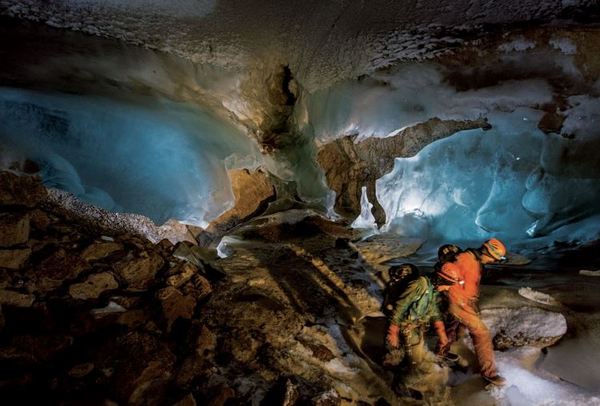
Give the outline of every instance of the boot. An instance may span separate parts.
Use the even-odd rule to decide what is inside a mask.
[[[506,379],[503,377],[499,375],[491,376],[486,376],[482,375],[483,378],[490,383],[497,386],[502,386],[506,383]]]

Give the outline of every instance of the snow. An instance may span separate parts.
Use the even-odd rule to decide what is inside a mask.
[[[167,3],[160,0],[128,0],[124,2],[120,0],[61,0],[58,2],[73,10],[88,10],[91,8],[110,8],[119,10],[125,10],[143,14],[162,14],[171,15],[179,17],[202,17],[213,11],[217,2],[216,0],[171,0]]]
[[[536,43],[530,40],[521,37],[508,43],[501,44],[497,49],[502,52],[506,52],[506,53],[515,51],[518,52],[525,51],[530,49],[534,49],[536,47]]]
[[[559,50],[564,54],[569,55],[573,55],[577,53],[577,46],[568,38],[553,38],[548,42],[552,47]]]
[[[518,293],[522,296],[530,300],[540,303],[548,305],[558,305],[559,303],[551,296],[542,292],[534,290],[529,287],[523,287],[518,290]]]
[[[564,381],[542,370],[536,369],[534,365],[541,355],[540,350],[536,348],[526,347],[521,349],[502,352],[496,352],[498,368],[502,376],[506,378],[507,382],[505,386],[500,388],[494,388],[491,393],[500,405],[509,405],[513,406],[520,405],[557,406],[600,405],[600,399],[585,390]]]
[[[590,0],[523,0],[519,1],[425,0],[407,3],[389,0],[378,0],[369,3],[314,0],[299,2],[257,2],[253,1],[221,2],[214,0],[176,0],[167,2],[158,0],[62,0],[49,2],[44,0],[0,0],[0,14],[45,23],[49,25],[122,40],[128,43],[161,50],[199,62],[208,62],[226,66],[246,66],[252,62],[263,62],[266,56],[279,63],[286,62],[306,88],[315,89],[332,82],[354,77],[401,60],[421,60],[448,51],[485,25],[497,25],[533,21],[540,23],[551,21],[567,8],[589,6]]]
[[[492,337],[499,333],[517,342],[526,337],[530,344],[534,345],[534,343],[547,344],[542,341],[545,339],[549,339],[563,336],[567,331],[567,323],[565,318],[562,314],[542,309],[537,307],[524,306],[517,308],[499,308],[483,309],[481,312],[482,319],[489,328]]]

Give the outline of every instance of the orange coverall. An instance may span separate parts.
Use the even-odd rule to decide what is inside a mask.
[[[447,292],[449,301],[449,312],[462,324],[469,330],[480,366],[482,375],[491,377],[496,375],[495,357],[493,351],[493,346],[489,330],[480,318],[477,308],[477,304],[479,297],[479,288],[482,270],[481,263],[472,251],[466,251],[456,256],[455,262],[448,262],[443,265],[442,272],[452,276],[460,282],[451,285]]]

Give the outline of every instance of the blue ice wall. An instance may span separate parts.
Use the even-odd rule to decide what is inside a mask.
[[[509,113],[494,112],[487,116],[494,129],[488,131],[478,130],[464,131],[429,145],[413,158],[396,158],[394,170],[377,181],[377,196],[387,215],[386,229],[403,235],[425,237],[431,240],[464,241],[478,240],[494,235],[516,243],[520,242],[548,244],[555,240],[592,240],[600,237],[600,158],[596,152],[599,145],[597,137],[583,137],[567,139],[558,135],[547,135],[538,130],[537,125],[542,112],[521,108]]]
[[[239,129],[195,106],[156,99],[128,102],[89,96],[44,93],[0,87],[0,143],[17,150],[41,164],[44,182],[48,185],[69,191],[87,201],[112,211],[142,213],[160,224],[171,217],[201,226],[217,216],[231,205],[232,196],[224,161],[230,155],[257,157],[256,149]]]

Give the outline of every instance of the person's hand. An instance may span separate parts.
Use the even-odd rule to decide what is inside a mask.
[[[444,292],[449,290],[451,286],[449,285],[440,285],[435,289],[439,292]]]
[[[446,333],[444,324],[442,320],[438,320],[433,323],[438,339],[438,355],[445,355],[448,351],[450,347],[450,343]]]
[[[399,335],[400,329],[399,325],[391,324],[388,330],[387,339],[388,344],[393,348],[398,348],[399,346]]]

